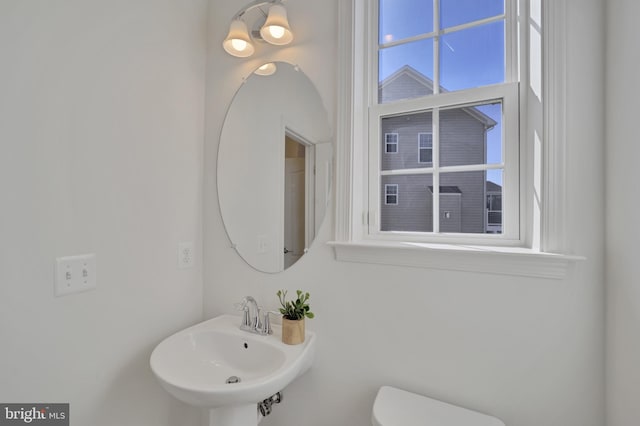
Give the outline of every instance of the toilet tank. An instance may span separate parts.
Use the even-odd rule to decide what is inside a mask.
[[[383,386],[379,390],[374,403],[372,415],[372,425],[377,426],[506,426],[503,422],[497,418],[474,411],[389,386]]]

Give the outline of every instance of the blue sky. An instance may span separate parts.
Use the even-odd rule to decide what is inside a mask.
[[[450,91],[503,82],[505,77],[504,50],[504,22],[500,21],[454,32],[440,37],[440,85]],[[434,0],[380,0],[380,20],[379,43],[383,44],[434,31],[433,6]],[[379,53],[379,80],[383,79],[405,65],[410,65],[431,79],[434,75],[434,61],[433,56],[434,38],[429,38],[384,49]],[[504,13],[504,0],[440,0],[440,28],[444,29]],[[495,129],[489,132],[489,162],[499,162],[501,158],[501,126],[497,125]],[[501,109],[499,105],[480,107],[481,111],[501,123]],[[502,179],[496,172],[490,174],[490,180],[500,183]]]

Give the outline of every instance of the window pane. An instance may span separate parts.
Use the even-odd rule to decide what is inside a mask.
[[[433,0],[380,0],[379,5],[379,43],[383,44],[413,36],[433,32]]]
[[[504,0],[441,0],[440,4],[441,28],[446,28],[498,15],[504,14]]]
[[[502,182],[502,170],[491,170],[487,172],[486,192],[487,200],[487,233],[502,233],[503,226],[502,223],[502,204],[503,191]]]
[[[427,167],[431,167],[431,163],[420,163],[420,152],[418,143],[420,133],[432,133],[432,112],[421,112],[388,117],[381,118],[381,133],[383,136],[381,143],[381,170],[398,170],[412,168]],[[386,152],[387,145],[384,134],[397,133],[398,135],[397,153],[392,153]]]
[[[493,23],[458,31],[442,36],[440,48],[441,58],[441,84],[444,89],[449,91],[458,90],[505,82],[505,25],[503,21]]]
[[[502,119],[502,103],[499,103],[440,110],[440,166],[473,165],[487,164],[488,160],[492,163],[500,163],[502,156],[502,132],[500,126]]]
[[[380,228],[383,231],[426,232],[433,232],[433,196],[429,188],[432,184],[432,174],[419,175],[381,176],[381,185]],[[385,188],[386,184],[398,184],[397,206],[385,204]]]
[[[379,50],[379,94],[378,98],[380,103],[425,96],[433,93],[433,39],[426,39]]]
[[[503,174],[501,170],[445,173],[440,174],[439,201],[439,221],[441,233],[465,233],[478,234],[502,232],[502,200],[503,192],[501,183]],[[418,232],[433,232],[433,182],[431,174],[418,175],[382,176],[382,180],[380,227],[381,231]],[[394,195],[391,189],[396,187],[387,185],[392,184],[398,185],[397,192],[402,195]]]
[[[491,119],[496,123],[494,127],[487,129],[487,153],[486,164],[501,164],[503,161],[503,137],[502,124],[503,114],[501,101],[493,104],[488,104],[476,106],[475,109]]]
[[[472,233],[477,234],[486,233],[486,198],[485,193],[486,171],[474,171],[472,172],[442,173],[440,177],[440,232],[457,233]]]

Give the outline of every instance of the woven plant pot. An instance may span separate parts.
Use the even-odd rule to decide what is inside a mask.
[[[287,319],[283,317],[282,322],[282,342],[286,344],[293,345],[300,344],[304,342],[305,338],[305,322],[304,318],[297,320],[293,320]]]

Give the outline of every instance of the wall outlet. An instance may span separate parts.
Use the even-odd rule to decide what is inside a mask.
[[[57,297],[93,289],[97,287],[96,258],[95,254],[87,254],[83,255],[62,257],[56,259],[56,265],[54,293]]]
[[[178,244],[178,266],[180,269],[191,268],[194,266],[194,246],[193,242],[182,242]]]

